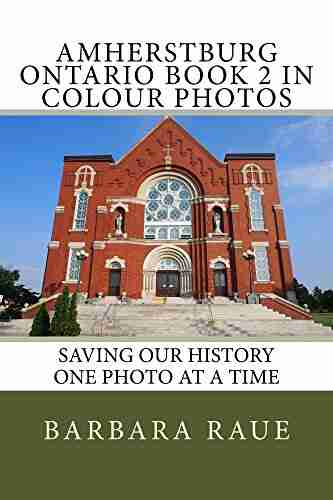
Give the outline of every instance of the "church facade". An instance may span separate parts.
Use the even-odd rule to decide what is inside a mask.
[[[276,293],[287,298],[291,294],[293,273],[282,208],[280,202],[274,154],[226,154],[222,161],[214,157],[173,119],[165,118],[121,159],[115,162],[111,155],[89,156],[65,156],[63,174],[48,254],[43,284],[43,296],[47,297],[61,291],[67,285],[71,293],[78,289],[88,297],[125,295],[130,298],[152,300],[156,297],[187,297],[202,298],[208,295],[245,298],[250,293]]]

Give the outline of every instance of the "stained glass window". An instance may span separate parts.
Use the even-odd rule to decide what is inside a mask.
[[[214,268],[214,269],[219,270],[225,269],[226,266],[225,265],[222,261],[219,261],[215,263]]]
[[[192,196],[189,188],[185,183],[178,179],[170,177],[165,179],[159,180],[151,185],[147,197],[147,202],[145,208],[145,238],[150,239],[160,239],[167,240],[188,239],[192,237],[192,213],[191,200]]]
[[[260,191],[251,187],[249,194],[249,205],[250,209],[251,229],[253,230],[260,231],[264,230],[264,218],[262,202],[262,195]]]
[[[79,280],[80,272],[80,267],[81,263],[80,262],[78,258],[77,260],[77,254],[76,250],[70,249],[69,258],[70,259],[68,271],[68,275],[67,279],[71,281],[77,281]]]
[[[267,252],[267,248],[263,246],[256,246],[255,248],[254,246],[255,258],[256,280],[256,281],[261,282],[265,282],[270,281],[270,275],[268,259]]]
[[[162,270],[177,270],[179,269],[179,265],[178,264],[174,259],[168,258],[164,258],[160,260],[159,269]]]
[[[73,228],[77,230],[81,230],[85,229],[88,203],[88,193],[84,191],[81,191],[77,198],[76,205],[75,217],[74,222],[74,226]]]

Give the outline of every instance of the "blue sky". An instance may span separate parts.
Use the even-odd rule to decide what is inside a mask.
[[[20,269],[23,283],[35,289],[40,289],[54,212],[57,201],[64,154],[111,154],[117,160],[162,118],[155,116],[128,117],[84,116],[43,116],[17,117],[0,117],[0,170],[1,174],[0,219],[0,263],[8,267]],[[225,153],[260,152],[276,152],[281,196],[285,210],[288,238],[292,247],[295,276],[309,287],[333,288],[333,271],[332,258],[333,238],[332,224],[333,216],[333,117],[294,117],[290,116],[266,117],[205,117],[179,116],[175,119],[218,158],[223,159]]]

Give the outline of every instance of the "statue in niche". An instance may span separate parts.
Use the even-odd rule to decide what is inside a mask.
[[[124,219],[121,213],[119,212],[117,216],[115,221],[116,225],[116,235],[122,235],[123,233],[123,219]]]
[[[220,213],[218,212],[220,211],[215,210],[213,216],[213,222],[214,234],[222,234],[222,218]]]

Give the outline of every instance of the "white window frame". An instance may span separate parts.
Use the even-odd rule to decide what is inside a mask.
[[[88,211],[89,202],[89,198],[91,195],[91,191],[86,189],[80,189],[75,192],[75,194],[76,200],[73,219],[72,230],[74,231],[81,232],[85,232],[86,230]],[[77,216],[79,207],[80,199],[80,195],[84,192],[87,196],[86,209],[85,214],[84,225],[82,228],[78,228],[76,224],[77,220]]]
[[[265,242],[261,243],[254,243],[253,248],[255,255],[255,259],[256,283],[267,283],[271,282],[271,277],[270,264],[268,252],[268,244]],[[264,262],[265,268],[263,269],[258,269],[258,261]],[[258,259],[258,254],[261,253],[260,259]]]
[[[254,231],[258,232],[262,231],[266,231],[265,226],[265,217],[264,210],[263,197],[264,193],[263,190],[258,188],[254,186],[250,188],[246,189],[246,194],[248,198],[249,217],[250,227],[250,231]],[[255,192],[260,196],[260,201],[262,218],[258,219],[258,218],[254,219],[251,201],[251,195],[254,191]]]
[[[68,258],[66,274],[66,280],[64,281],[71,283],[77,283],[80,276],[76,278],[71,278],[70,276],[70,272],[72,260],[74,256],[77,252],[80,249],[78,248],[69,248]]]
[[[94,179],[96,174],[96,172],[92,166],[88,165],[82,165],[75,173],[75,186],[79,186],[80,184],[80,178],[82,175],[83,179],[81,183],[82,186],[88,186],[93,187],[94,183]]]
[[[256,171],[258,173],[259,183],[259,184],[263,184],[263,175],[262,168],[258,165],[254,163],[249,163],[251,164],[246,164],[242,169],[243,179],[243,183],[246,184],[256,185],[255,176],[253,175]],[[251,174],[251,180],[252,181],[248,182],[248,172],[252,173]]]

